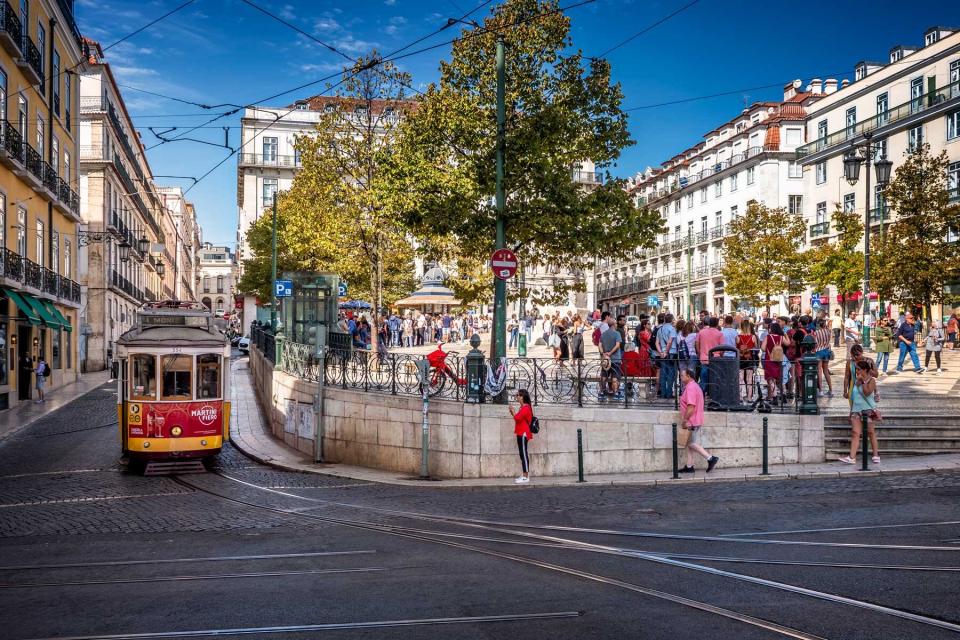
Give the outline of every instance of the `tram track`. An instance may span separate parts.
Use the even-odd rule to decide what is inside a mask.
[[[215,471],[216,476],[259,490],[279,494],[291,498],[338,506],[369,510],[380,514],[428,522],[464,526],[507,535],[509,538],[488,538],[351,519],[267,506],[225,495],[180,478],[176,480],[197,490],[249,506],[296,517],[306,518],[454,547],[614,586],[715,614],[794,638],[814,638],[818,636],[771,621],[681,596],[570,567],[469,544],[463,540],[489,543],[586,551],[632,558],[749,583],[758,586],[776,589],[840,605],[855,607],[960,634],[960,626],[950,621],[923,615],[874,603],[767,579],[723,570],[674,558],[669,554],[601,545],[573,539],[528,532],[521,529],[550,528],[546,525],[529,526],[517,523],[504,523],[424,514],[372,507],[306,497],[255,485]],[[655,537],[676,537],[680,539],[716,539],[727,543],[731,540],[714,536],[674,536],[655,533]],[[900,545],[892,547],[912,549],[917,545]],[[892,570],[900,567],[894,565],[885,565]],[[512,538],[524,538],[524,544]],[[779,542],[766,540],[755,542],[768,543]],[[608,530],[587,530],[606,533]],[[952,546],[942,549],[956,551]]]
[[[0,571],[54,570],[63,569],[106,567],[184,563],[227,562],[258,560],[279,560],[367,554],[375,554],[376,550],[349,550],[347,551],[312,552],[303,553],[269,554],[218,556],[125,560],[93,562],[49,564],[15,565],[0,566]]]

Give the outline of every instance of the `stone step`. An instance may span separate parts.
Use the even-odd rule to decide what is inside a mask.
[[[949,415],[925,414],[901,414],[888,412],[885,408],[881,406],[881,412],[884,418],[883,423],[877,426],[882,429],[893,428],[914,429],[918,428],[945,429],[960,429],[960,418],[957,414]],[[836,414],[824,415],[824,429],[849,427],[849,414],[834,415]]]
[[[960,437],[917,437],[885,436],[878,433],[878,440],[882,443],[888,443],[889,447],[901,449],[934,448],[956,451],[960,451]],[[849,444],[850,436],[828,436],[824,438],[825,446],[835,448]]]
[[[885,427],[881,426],[877,428],[878,437],[887,438],[894,438],[911,440],[924,439],[933,439],[960,440],[960,429],[952,428],[937,429],[931,428],[921,428],[913,429],[897,427]],[[845,427],[831,427],[824,430],[825,439],[849,437],[850,429],[849,425]]]
[[[920,449],[895,449],[885,448],[881,442],[880,450],[881,452],[881,457],[901,457],[927,455],[948,454],[956,454],[957,450],[943,450],[934,448]],[[842,448],[833,448],[825,450],[827,460],[835,460],[850,453],[847,447]]]

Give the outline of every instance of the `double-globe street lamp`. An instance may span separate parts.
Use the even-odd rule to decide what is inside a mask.
[[[885,153],[885,146],[871,142],[872,133],[867,131],[864,135],[864,143],[851,145],[851,151],[845,155],[843,161],[845,178],[849,185],[855,186],[859,179],[861,164],[866,164],[867,168],[865,176],[866,188],[864,219],[864,266],[863,289],[863,343],[866,348],[870,343],[870,332],[868,320],[870,313],[869,301],[870,293],[870,237],[871,215],[871,187],[870,164],[875,166],[877,184],[881,189],[885,188],[889,182],[893,163],[883,155],[879,160],[874,161],[874,156],[877,152]],[[881,230],[883,222],[881,217]],[[882,309],[877,310],[882,314]]]

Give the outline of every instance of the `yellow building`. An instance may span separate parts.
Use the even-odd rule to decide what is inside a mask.
[[[76,281],[77,232],[81,214],[78,192],[78,81],[76,72],[82,60],[81,41],[72,12],[72,0],[14,0],[0,2],[0,136],[0,256],[0,410],[36,397],[34,368],[42,357],[52,370],[44,386],[50,391],[77,379],[77,340],[81,287]]]

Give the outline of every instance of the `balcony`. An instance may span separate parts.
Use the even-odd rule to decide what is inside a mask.
[[[300,159],[294,155],[261,154],[253,153],[241,153],[239,163],[239,167],[271,167],[294,168],[299,168],[301,165]]]
[[[24,263],[21,255],[7,248],[3,248],[0,254],[0,275],[15,281],[22,282],[24,273]]]
[[[24,168],[16,171],[33,189],[39,192],[43,189],[43,181],[45,176],[45,172],[43,167],[44,163],[39,153],[27,143],[22,144],[24,163]]]
[[[36,45],[30,37],[24,34],[22,41],[22,49],[21,56],[16,59],[16,63],[27,81],[33,85],[43,85],[45,80],[42,65],[42,60],[40,52]]]
[[[869,218],[871,225],[880,223],[887,224],[892,222],[892,213],[889,207],[882,204],[871,209]]]
[[[960,81],[950,84],[901,104],[851,127],[845,127],[839,131],[799,147],[796,151],[797,158],[801,159],[840,146],[846,146],[852,141],[856,141],[868,134],[872,135],[876,132],[884,133],[888,129],[899,128],[898,123],[907,124],[907,120],[919,120],[921,115],[928,118],[927,113],[933,111],[946,111],[950,106],[960,103]]]
[[[28,259],[24,259],[24,277],[23,282],[26,286],[31,287],[39,291],[43,286],[43,282],[42,267],[36,263]]]
[[[22,165],[23,144],[22,137],[19,131],[11,125],[8,121],[0,120],[0,149],[0,162],[12,168],[16,168]]]
[[[826,221],[810,225],[809,234],[811,239],[819,237],[828,235],[830,231],[830,222]]]
[[[49,192],[51,198],[56,198],[58,195],[58,182],[59,178],[53,167],[45,161],[41,161],[41,170],[44,188]]]
[[[594,185],[602,184],[602,174],[598,172],[593,172],[575,170],[570,173],[571,175],[573,182]]]
[[[59,291],[59,276],[51,270],[46,268],[42,268],[43,279],[42,286],[42,291],[56,296]]]
[[[111,160],[105,152],[105,147],[101,144],[99,145],[80,145],[80,157],[81,161],[106,162],[110,162]]]
[[[80,96],[79,100],[81,113],[100,112],[106,112],[107,108],[106,100],[100,96]]]
[[[956,203],[960,202],[960,185],[947,189],[950,203]]]
[[[22,29],[20,19],[14,10],[8,2],[2,1],[0,4],[0,44],[14,59],[20,55],[20,44],[22,41]]]
[[[58,288],[57,292],[58,297],[66,299],[70,299],[71,295],[71,283],[72,281],[67,278],[63,277],[58,277]]]

